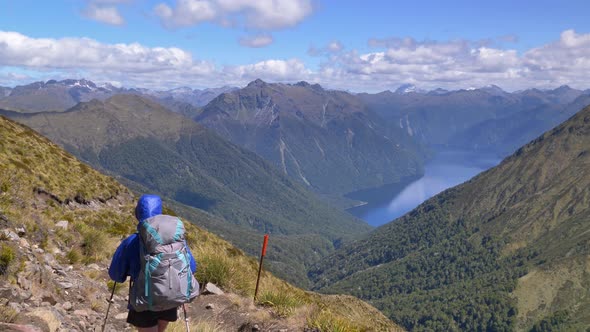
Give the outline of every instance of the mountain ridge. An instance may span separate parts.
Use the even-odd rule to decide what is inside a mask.
[[[502,329],[528,329],[545,324],[578,330],[590,326],[590,295],[586,286],[590,284],[590,231],[587,217],[590,212],[590,152],[590,107],[586,107],[563,123],[522,147],[496,167],[484,172],[463,184],[445,191],[429,200],[396,221],[381,227],[354,243],[348,244],[323,260],[310,274],[318,289],[328,292],[344,292],[364,298],[409,329],[419,330]]]
[[[401,131],[383,127],[378,118],[374,117],[354,95],[341,91],[328,91],[317,85],[301,82],[294,84],[267,83],[259,79],[248,84],[245,88],[221,95],[204,107],[203,111],[195,120],[235,143],[255,152],[273,164],[284,173],[298,180],[308,187],[322,194],[339,195],[352,191],[398,181],[403,177],[421,173],[423,150]]]

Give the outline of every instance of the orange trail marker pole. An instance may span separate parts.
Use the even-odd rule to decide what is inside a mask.
[[[258,273],[255,291],[254,297],[254,301],[256,301],[258,291],[259,287],[259,283],[263,264],[263,260],[265,256],[268,242],[269,235],[267,234],[264,236],[264,240],[262,248],[260,260]]]

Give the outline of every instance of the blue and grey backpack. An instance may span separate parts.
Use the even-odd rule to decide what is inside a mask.
[[[161,311],[175,308],[185,303],[190,302],[199,295],[199,285],[190,268],[190,258],[186,246],[184,225],[179,218],[166,215],[157,215],[143,221],[139,229],[139,239],[141,270],[131,289],[129,301],[135,311]]]

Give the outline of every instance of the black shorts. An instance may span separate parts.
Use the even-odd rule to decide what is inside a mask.
[[[155,312],[153,311],[146,311],[138,312],[130,308],[126,322],[136,327],[144,328],[153,327],[158,325],[158,320],[173,322],[178,319],[177,307],[169,310]]]

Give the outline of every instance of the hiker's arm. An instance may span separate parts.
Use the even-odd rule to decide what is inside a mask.
[[[133,240],[133,236],[130,236],[123,241],[119,246],[113,256],[109,270],[109,275],[111,279],[115,281],[120,283],[125,282],[126,278],[129,273],[129,264],[130,244]]]
[[[190,266],[192,273],[195,273],[197,268],[197,265],[193,255],[192,254],[191,250],[190,252],[190,248],[187,244],[186,246],[186,241],[185,243],[187,250],[188,255],[189,253],[190,261]]]

